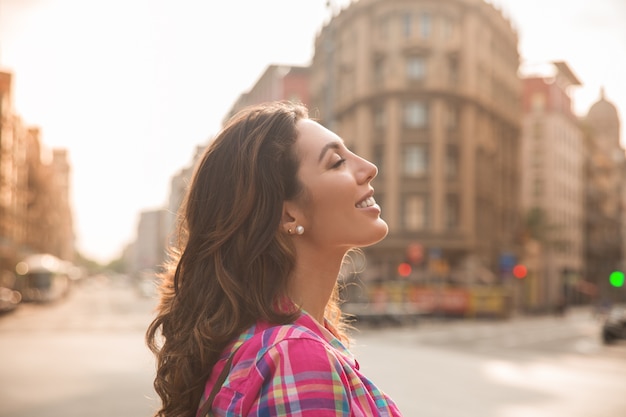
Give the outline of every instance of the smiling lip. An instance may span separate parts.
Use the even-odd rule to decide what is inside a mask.
[[[357,203],[355,205],[356,208],[363,209],[374,207],[378,208],[378,206],[373,196],[373,190],[372,190]]]
[[[357,208],[361,208],[363,209],[375,206],[376,204],[376,202],[373,197],[368,197],[368,198],[362,201],[356,205]]]

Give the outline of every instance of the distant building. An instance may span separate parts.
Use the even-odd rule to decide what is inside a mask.
[[[169,197],[166,207],[141,212],[139,219],[135,240],[127,245],[122,255],[127,272],[138,278],[144,278],[154,272],[160,271],[168,259],[170,246],[176,243],[177,236],[176,234],[180,210],[198,160],[205,149],[205,145],[198,145],[196,149],[194,156],[190,165],[180,170],[171,180]]]
[[[309,83],[310,71],[309,67],[281,65],[272,64],[268,66],[265,71],[248,92],[241,95],[239,97],[224,119],[225,122],[236,113],[246,107],[265,102],[285,100],[302,103],[308,105],[310,102],[309,91],[310,93]]]
[[[56,217],[55,226],[55,231],[52,246],[56,250],[52,253],[62,259],[73,261],[75,254],[75,236],[73,226],[73,219],[70,201],[71,195],[71,167],[69,162],[68,153],[66,149],[57,148],[52,150],[52,159],[50,165],[54,185],[53,186],[55,194],[55,204],[54,208]]]
[[[592,105],[584,119],[585,133],[585,175],[586,179],[585,206],[585,277],[598,285],[600,298],[606,299],[612,297],[608,279],[611,272],[624,267],[624,224],[626,207],[624,205],[624,191],[626,164],[624,151],[620,143],[620,121],[616,106],[606,99],[602,90],[599,100]]]
[[[465,284],[503,281],[509,278],[512,264],[519,254],[520,211],[520,176],[521,84],[518,74],[519,61],[517,33],[497,9],[482,0],[362,0],[352,3],[331,19],[317,36],[311,70],[311,107],[324,124],[342,137],[356,152],[375,163],[379,169],[378,178],[374,181],[375,197],[382,207],[382,215],[391,230],[386,240],[366,250],[368,260],[365,279],[389,279],[398,277],[397,266],[407,259],[407,250],[415,244],[422,246],[423,264],[442,279]]]
[[[131,264],[129,272],[135,274],[145,271],[158,271],[162,266],[167,258],[167,249],[171,227],[171,218],[167,209],[156,209],[154,210],[147,210],[140,213],[137,231],[136,240],[132,246],[132,250],[130,253],[134,259]]]
[[[25,203],[24,216],[25,234],[21,240],[22,251],[26,253],[48,253],[64,260],[73,261],[75,254],[75,238],[73,228],[73,218],[70,203],[70,167],[67,151],[63,149],[47,150],[41,143],[41,131],[37,128],[29,128],[24,136],[25,143],[28,151],[20,172],[24,182],[18,194],[23,194],[21,198]]]
[[[63,149],[50,150],[44,147],[41,140],[41,132],[38,128],[26,125],[13,108],[12,93],[12,73],[0,71],[0,281],[5,276],[13,274],[16,263],[28,254],[37,253],[48,253],[64,260],[70,261],[74,259],[75,241],[70,200],[70,167],[67,151]]]
[[[176,228],[178,224],[181,207],[187,192],[195,169],[207,145],[198,145],[196,148],[195,153],[190,164],[182,169],[171,179],[170,188],[170,193],[168,203],[168,213],[170,217],[171,232],[170,235],[170,243],[175,243],[176,236]]]
[[[573,114],[570,88],[582,85],[565,62],[556,62],[551,65],[552,74],[526,77],[523,81],[523,120],[521,157],[522,163],[522,203],[527,249],[522,258],[529,271],[525,282],[527,307],[534,309],[546,309],[555,307],[567,297],[572,299],[574,284],[583,276],[584,226],[584,152],[583,135],[578,118]],[[536,256],[531,253],[534,246],[539,247]]]

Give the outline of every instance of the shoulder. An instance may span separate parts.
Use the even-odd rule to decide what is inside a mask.
[[[270,327],[256,334],[241,345],[240,351],[235,356],[233,371],[231,376],[233,384],[237,378],[243,381],[250,381],[256,379],[264,380],[281,375],[292,375],[310,372],[323,372],[333,373],[342,372],[343,367],[339,357],[330,343],[307,327],[297,324],[288,324]]]
[[[291,369],[315,367],[321,361],[325,363],[332,362],[336,360],[334,348],[327,341],[308,329],[304,328],[291,329],[287,329],[285,334],[275,338],[271,344],[268,344],[258,357],[259,362],[266,362],[270,361],[273,363],[288,361],[293,362]]]
[[[300,356],[308,354],[322,354],[332,348],[326,340],[309,328],[298,324],[286,324],[280,325],[272,326],[256,334],[248,340],[244,341],[241,347],[242,353],[242,359],[254,355],[256,361],[263,361],[265,356],[270,356],[274,358]]]
[[[321,343],[326,343],[325,340],[311,329],[303,325],[295,323],[273,326],[272,326],[261,333],[262,338],[268,345],[276,344],[284,341],[303,340],[313,341]]]

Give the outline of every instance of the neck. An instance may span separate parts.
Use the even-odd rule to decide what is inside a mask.
[[[290,298],[300,307],[306,311],[321,324],[323,325],[324,321],[324,312],[336,283],[343,259],[344,253],[330,254],[326,253],[322,254],[312,254],[309,252],[297,253],[297,261],[290,287]]]

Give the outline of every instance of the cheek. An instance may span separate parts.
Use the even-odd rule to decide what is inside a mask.
[[[341,213],[351,209],[353,204],[353,192],[345,186],[342,186],[342,182],[338,179],[334,181],[329,181],[322,184],[318,184],[313,191],[314,193],[311,199],[309,207],[316,217],[326,219],[323,221],[332,221],[332,219],[341,218]]]

